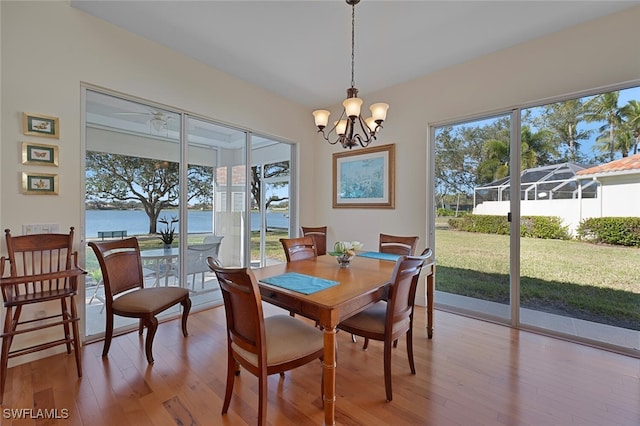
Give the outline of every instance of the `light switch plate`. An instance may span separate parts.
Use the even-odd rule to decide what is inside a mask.
[[[23,235],[37,234],[46,233],[59,233],[60,225],[58,224],[22,224],[22,231]]]

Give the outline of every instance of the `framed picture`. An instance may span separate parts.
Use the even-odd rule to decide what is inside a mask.
[[[59,139],[59,119],[56,117],[52,117],[43,115],[27,113],[23,113],[23,133],[26,135],[39,136]]]
[[[22,189],[24,194],[54,195],[58,194],[58,174],[34,173],[28,173],[22,172]]]
[[[333,154],[333,208],[395,208],[394,189],[395,161],[395,145],[391,144],[372,148]]]
[[[58,166],[58,147],[53,145],[39,144],[27,142],[22,142],[22,164],[53,166]]]

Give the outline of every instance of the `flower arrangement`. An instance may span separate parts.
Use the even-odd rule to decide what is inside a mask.
[[[170,221],[165,217],[158,219],[159,222],[165,224],[165,229],[159,232],[159,239],[162,240],[165,245],[171,245],[174,239],[175,233],[175,228],[174,224],[178,222],[179,219],[177,217],[173,216]]]
[[[356,250],[360,250],[363,246],[360,242],[356,241],[339,241],[334,244],[334,248],[332,252],[329,252],[329,255],[336,256],[339,263],[341,267],[349,267],[351,259],[355,256]]]

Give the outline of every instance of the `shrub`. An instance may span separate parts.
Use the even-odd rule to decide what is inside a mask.
[[[436,213],[438,217],[448,217],[455,216],[455,211],[451,209],[443,208],[438,208]]]
[[[559,217],[551,216],[526,216],[521,219],[520,235],[524,237],[529,237],[547,239],[570,239],[570,235],[567,226],[562,226],[562,221]],[[471,214],[458,218],[452,218],[448,220],[449,228],[463,231],[504,235],[509,235],[510,229],[506,216],[488,215],[475,215]]]
[[[576,232],[579,239],[585,241],[596,243],[640,247],[640,217],[603,217],[601,218],[589,218],[580,222]]]
[[[521,218],[520,234],[524,237],[531,237],[545,239],[554,239],[565,240],[572,239],[567,226],[562,226],[562,219],[556,216],[526,216]]]

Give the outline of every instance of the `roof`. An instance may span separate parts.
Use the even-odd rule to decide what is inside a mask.
[[[555,182],[565,180],[572,180],[574,176],[580,174],[582,171],[590,169],[590,165],[585,165],[567,162],[563,163],[555,164],[526,169],[521,172],[521,184],[525,184],[537,182],[551,181]],[[506,177],[480,186],[476,188],[488,188],[510,184],[510,177]]]
[[[611,176],[625,174],[629,174],[640,173],[640,153],[632,156],[626,157],[607,163],[586,169],[577,172],[576,174],[582,177],[587,176],[600,176],[604,175]]]

